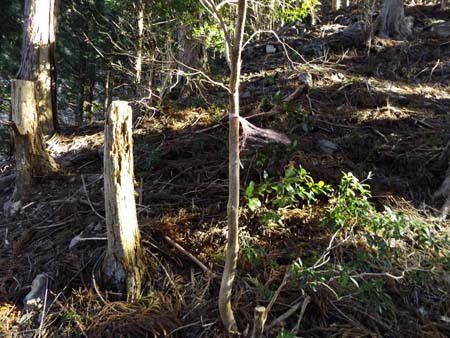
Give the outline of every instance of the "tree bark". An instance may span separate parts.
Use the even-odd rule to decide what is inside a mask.
[[[75,124],[80,127],[83,123],[84,117],[84,112],[85,92],[85,88],[88,63],[87,56],[87,52],[84,44],[80,43],[79,56],[79,61],[78,84],[78,91],[76,107],[75,112]]]
[[[138,27],[137,36],[136,58],[135,63],[135,73],[136,93],[138,97],[140,93],[140,87],[142,79],[142,59],[144,43],[144,24],[145,4],[145,0],[136,0],[135,5],[137,9],[137,29]]]
[[[31,196],[33,184],[33,177],[46,175],[57,170],[57,165],[47,152],[43,136],[38,123],[37,104],[35,98],[35,85],[33,81],[16,80],[12,80],[11,84],[12,98],[12,118],[14,135],[16,168],[16,184],[12,199],[15,201],[20,200],[28,200]]]
[[[378,35],[382,38],[392,37],[396,39],[406,39],[412,36],[413,32],[412,33],[413,22],[404,16],[404,7],[403,0],[385,0],[379,16],[376,21],[375,26],[375,31],[378,31]]]
[[[222,321],[229,333],[239,332],[231,305],[232,286],[235,278],[239,248],[238,234],[239,232],[239,191],[240,187],[239,132],[239,91],[241,64],[241,55],[244,31],[247,9],[247,0],[238,0],[238,14],[234,39],[230,59],[230,85],[229,83],[230,95],[229,134],[229,196],[227,208],[228,226],[228,234],[226,252],[226,257],[219,295],[219,310]]]
[[[202,69],[201,54],[201,45],[197,40],[193,38],[193,24],[181,24],[177,30],[178,50],[178,54],[177,58],[179,62],[177,67],[181,74],[188,73],[192,73],[192,69]],[[180,89],[179,99],[183,100],[193,94],[194,91],[192,85],[187,76],[182,75],[178,75],[181,80],[179,85]]]
[[[332,0],[332,11],[337,11],[342,8],[343,0]]]
[[[17,77],[24,80],[36,81],[36,101],[39,119],[39,123],[44,133],[48,135],[55,131],[56,109],[56,74],[54,57],[57,10],[58,8],[56,0],[25,0],[25,18],[23,26],[22,57],[21,64]]]
[[[105,68],[106,68],[105,73],[105,86],[104,105],[103,103],[105,113],[108,109],[111,103],[111,94],[110,90],[111,74],[111,68],[109,64],[109,62],[107,62]]]
[[[105,211],[108,243],[107,251],[103,266],[103,279],[106,285],[119,292],[126,292],[128,300],[133,301],[139,297],[141,291],[143,274],[143,254],[140,242],[140,234],[137,221],[133,180],[132,121],[132,112],[127,102],[121,101],[113,101],[106,116],[105,129],[104,176]]]

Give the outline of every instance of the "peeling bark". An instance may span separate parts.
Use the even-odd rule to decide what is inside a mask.
[[[133,173],[132,128],[132,112],[127,102],[121,101],[113,101],[107,114],[105,125],[104,178],[105,210],[108,244],[106,256],[103,265],[103,282],[110,288],[118,292],[126,292],[128,300],[133,301],[140,297],[143,275],[143,254],[140,242],[140,233],[138,227],[134,194]]]
[[[52,157],[47,152],[44,139],[38,123],[38,116],[36,106],[34,81],[12,80],[11,84],[12,98],[12,115],[13,129],[15,148],[16,170],[16,184],[12,199],[15,201],[20,200],[28,200],[32,193],[33,179],[36,176],[44,176],[58,169],[56,164]]]

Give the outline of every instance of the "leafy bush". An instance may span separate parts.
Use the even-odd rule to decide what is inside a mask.
[[[322,181],[315,182],[305,169],[301,167],[297,168],[291,163],[286,170],[284,175],[278,182],[269,177],[268,173],[264,171],[262,184],[257,187],[254,181],[251,181],[245,192],[245,197],[250,210],[255,211],[263,206],[270,209],[275,209],[298,206],[302,201],[316,201],[320,195],[326,195],[331,191],[331,187]]]
[[[369,185],[359,181],[353,174],[349,173],[344,175],[340,183],[337,196],[329,209],[328,220],[338,228],[346,230],[356,227],[364,232],[369,245],[380,248],[388,246],[394,246],[396,241],[407,240],[416,246],[427,250],[431,249],[436,252],[439,252],[443,243],[448,244],[448,238],[442,238],[432,231],[432,226],[418,219],[414,219],[404,214],[397,212],[385,205],[383,212],[378,212],[369,200],[371,196]]]
[[[285,1],[286,7],[278,7],[275,12],[275,16],[278,20],[282,20],[290,22],[294,21],[303,22],[304,19],[311,15],[316,8],[320,6],[320,2],[317,0],[303,0],[299,1],[295,0],[291,0],[289,1]]]
[[[398,212],[387,206],[379,212],[370,201],[371,194],[369,185],[355,177],[352,173],[343,174],[341,181],[334,194],[332,188],[321,181],[315,182],[303,168],[297,168],[291,164],[286,170],[284,176],[275,181],[264,171],[263,182],[258,186],[252,181],[247,188],[245,196],[248,208],[257,213],[261,220],[282,223],[283,219],[282,209],[298,207],[304,201],[316,201],[321,196],[330,197],[327,212],[324,216],[321,231],[330,232],[330,241],[319,258],[314,250],[305,257],[299,257],[289,266],[289,276],[303,292],[312,292],[320,294],[325,290],[331,292],[336,300],[347,302],[351,299],[365,305],[371,314],[391,319],[397,318],[392,292],[392,283],[420,285],[431,281],[442,272],[446,275],[450,265],[450,246],[449,235],[439,230],[438,226],[426,221],[417,215]],[[254,248],[246,248],[245,257],[250,261],[260,264],[266,257]]]

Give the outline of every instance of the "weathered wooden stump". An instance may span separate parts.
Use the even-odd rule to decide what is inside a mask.
[[[140,295],[143,275],[142,252],[140,244],[140,234],[137,221],[134,191],[133,156],[132,133],[132,110],[126,101],[113,101],[107,113],[105,124],[104,165],[104,178],[105,212],[108,243],[107,252],[103,265],[103,282],[115,291],[126,292],[128,300],[134,300]]]

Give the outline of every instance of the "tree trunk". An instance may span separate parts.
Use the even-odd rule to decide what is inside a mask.
[[[45,134],[51,134],[55,131],[56,99],[56,82],[54,55],[55,33],[57,10],[58,6],[55,0],[25,0],[25,18],[23,26],[22,58],[20,68],[18,74],[18,78],[25,80],[36,81],[36,101],[40,125]]]
[[[135,75],[136,91],[136,95],[139,96],[141,91],[140,87],[142,79],[142,58],[144,42],[144,22],[145,4],[145,0],[136,0],[135,5],[137,9],[137,29],[138,27],[137,36],[136,58],[135,63]]]
[[[140,295],[143,275],[143,254],[140,242],[140,233],[138,227],[134,193],[132,135],[132,112],[127,102],[121,101],[114,101],[111,105],[106,116],[105,129],[104,176],[105,211],[108,243],[107,251],[103,266],[103,282],[114,290],[120,292],[126,292],[128,300],[132,301],[137,299]]]
[[[177,58],[179,62],[178,69],[181,74],[188,73],[192,73],[194,69],[201,69],[201,45],[197,40],[193,38],[193,28],[192,24],[181,24],[177,29],[178,54]],[[178,77],[180,90],[179,99],[183,100],[194,93],[194,89],[188,77],[183,75],[177,75]]]
[[[59,5],[59,0],[51,0],[50,17],[50,23],[49,46],[49,52],[50,74],[50,85],[51,101],[52,117],[54,131],[59,129],[59,124],[57,110],[57,82],[56,59],[55,55],[56,53],[56,33],[58,25]]]
[[[88,66],[87,72],[88,74],[88,81],[87,85],[86,102],[87,102],[86,107],[86,118],[87,124],[89,124],[93,122],[94,116],[94,93],[95,89],[96,73],[96,69],[94,61],[91,61]]]
[[[227,208],[228,226],[228,233],[225,265],[222,277],[219,298],[219,310],[222,321],[229,332],[237,332],[238,328],[235,319],[231,305],[231,301],[232,287],[236,272],[237,262],[239,247],[238,235],[239,231],[239,191],[240,187],[239,133],[239,92],[242,46],[247,9],[247,0],[238,0],[238,14],[234,39],[230,59],[230,103],[229,126],[229,196]]]
[[[403,0],[385,0],[379,16],[375,24],[375,30],[381,38],[385,38],[392,37],[395,39],[406,39],[412,36],[413,32],[412,30],[413,24],[411,18],[405,18]]]
[[[82,126],[84,118],[84,113],[85,91],[86,76],[88,64],[86,53],[86,49],[84,44],[80,44],[79,55],[79,62],[78,85],[78,91],[76,107],[75,112],[75,124],[78,126]]]
[[[342,4],[343,0],[332,0],[332,11],[337,11],[342,8]]]
[[[11,84],[12,98],[12,118],[14,134],[16,169],[16,184],[14,193],[12,198],[14,201],[21,200],[27,200],[31,196],[34,176],[39,176],[46,175],[57,170],[57,166],[46,150],[42,133],[38,124],[38,116],[36,106],[34,81],[12,80]]]
[[[105,67],[106,67],[105,76],[105,87],[104,106],[104,112],[106,113],[111,103],[110,83],[111,81],[111,69],[109,65],[109,63],[107,63]]]

